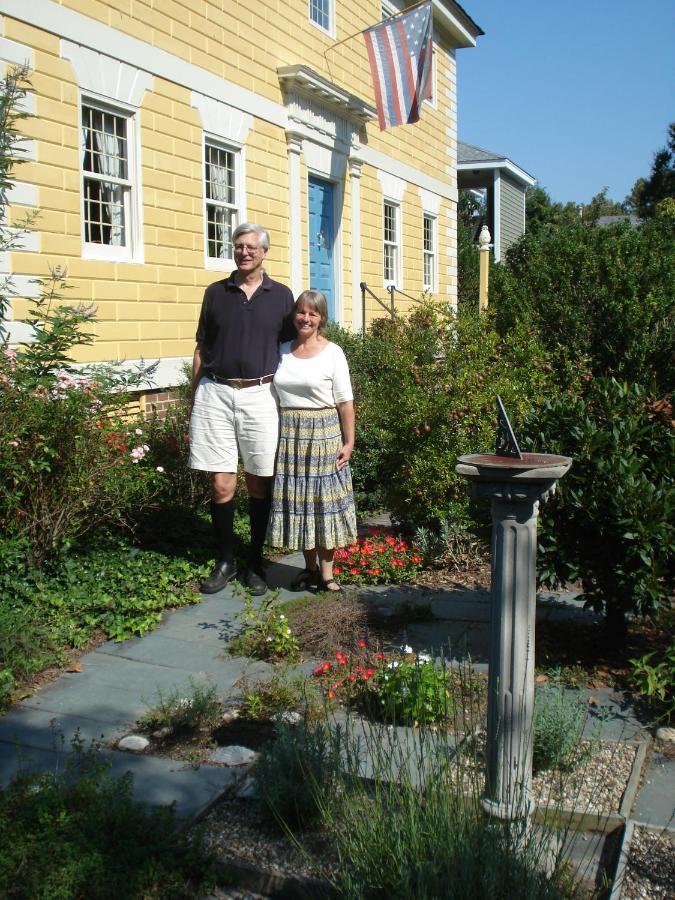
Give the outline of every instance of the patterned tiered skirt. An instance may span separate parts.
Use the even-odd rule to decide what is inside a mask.
[[[351,472],[348,465],[338,471],[336,461],[342,441],[339,419],[336,409],[293,409],[281,408],[280,413],[280,428],[279,445],[272,494],[272,505],[267,540],[273,546],[299,550],[319,547],[328,549],[346,546],[354,542],[357,535]]]

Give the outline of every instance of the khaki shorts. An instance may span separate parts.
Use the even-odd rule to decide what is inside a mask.
[[[236,472],[240,455],[246,473],[265,477],[273,476],[278,442],[279,418],[277,399],[271,383],[243,388],[237,388],[215,382],[204,376],[197,386],[189,428],[190,438],[189,467],[202,471],[230,473]]]

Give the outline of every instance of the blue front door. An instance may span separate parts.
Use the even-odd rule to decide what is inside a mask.
[[[323,293],[327,298],[329,317],[335,319],[334,249],[334,186],[330,182],[310,177],[308,186],[310,287]]]

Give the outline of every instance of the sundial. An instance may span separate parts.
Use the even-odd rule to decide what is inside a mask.
[[[523,457],[502,401],[500,395],[496,396],[498,419],[498,428],[495,455],[505,457],[519,459],[523,459]]]

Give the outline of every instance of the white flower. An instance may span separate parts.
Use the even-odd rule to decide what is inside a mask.
[[[408,645],[405,645],[400,648],[403,653],[406,654],[411,654],[414,652],[412,647]]]
[[[143,432],[142,429],[138,428],[135,430],[135,434],[138,436],[142,436]]]
[[[286,618],[284,614],[280,614],[279,616],[280,620],[284,620]]]
[[[420,653],[417,658],[419,662],[425,663],[430,662],[431,662],[431,656],[428,654],[424,653]]]
[[[162,466],[157,466],[156,469],[157,472],[161,474],[163,474],[165,470],[164,469]]]

